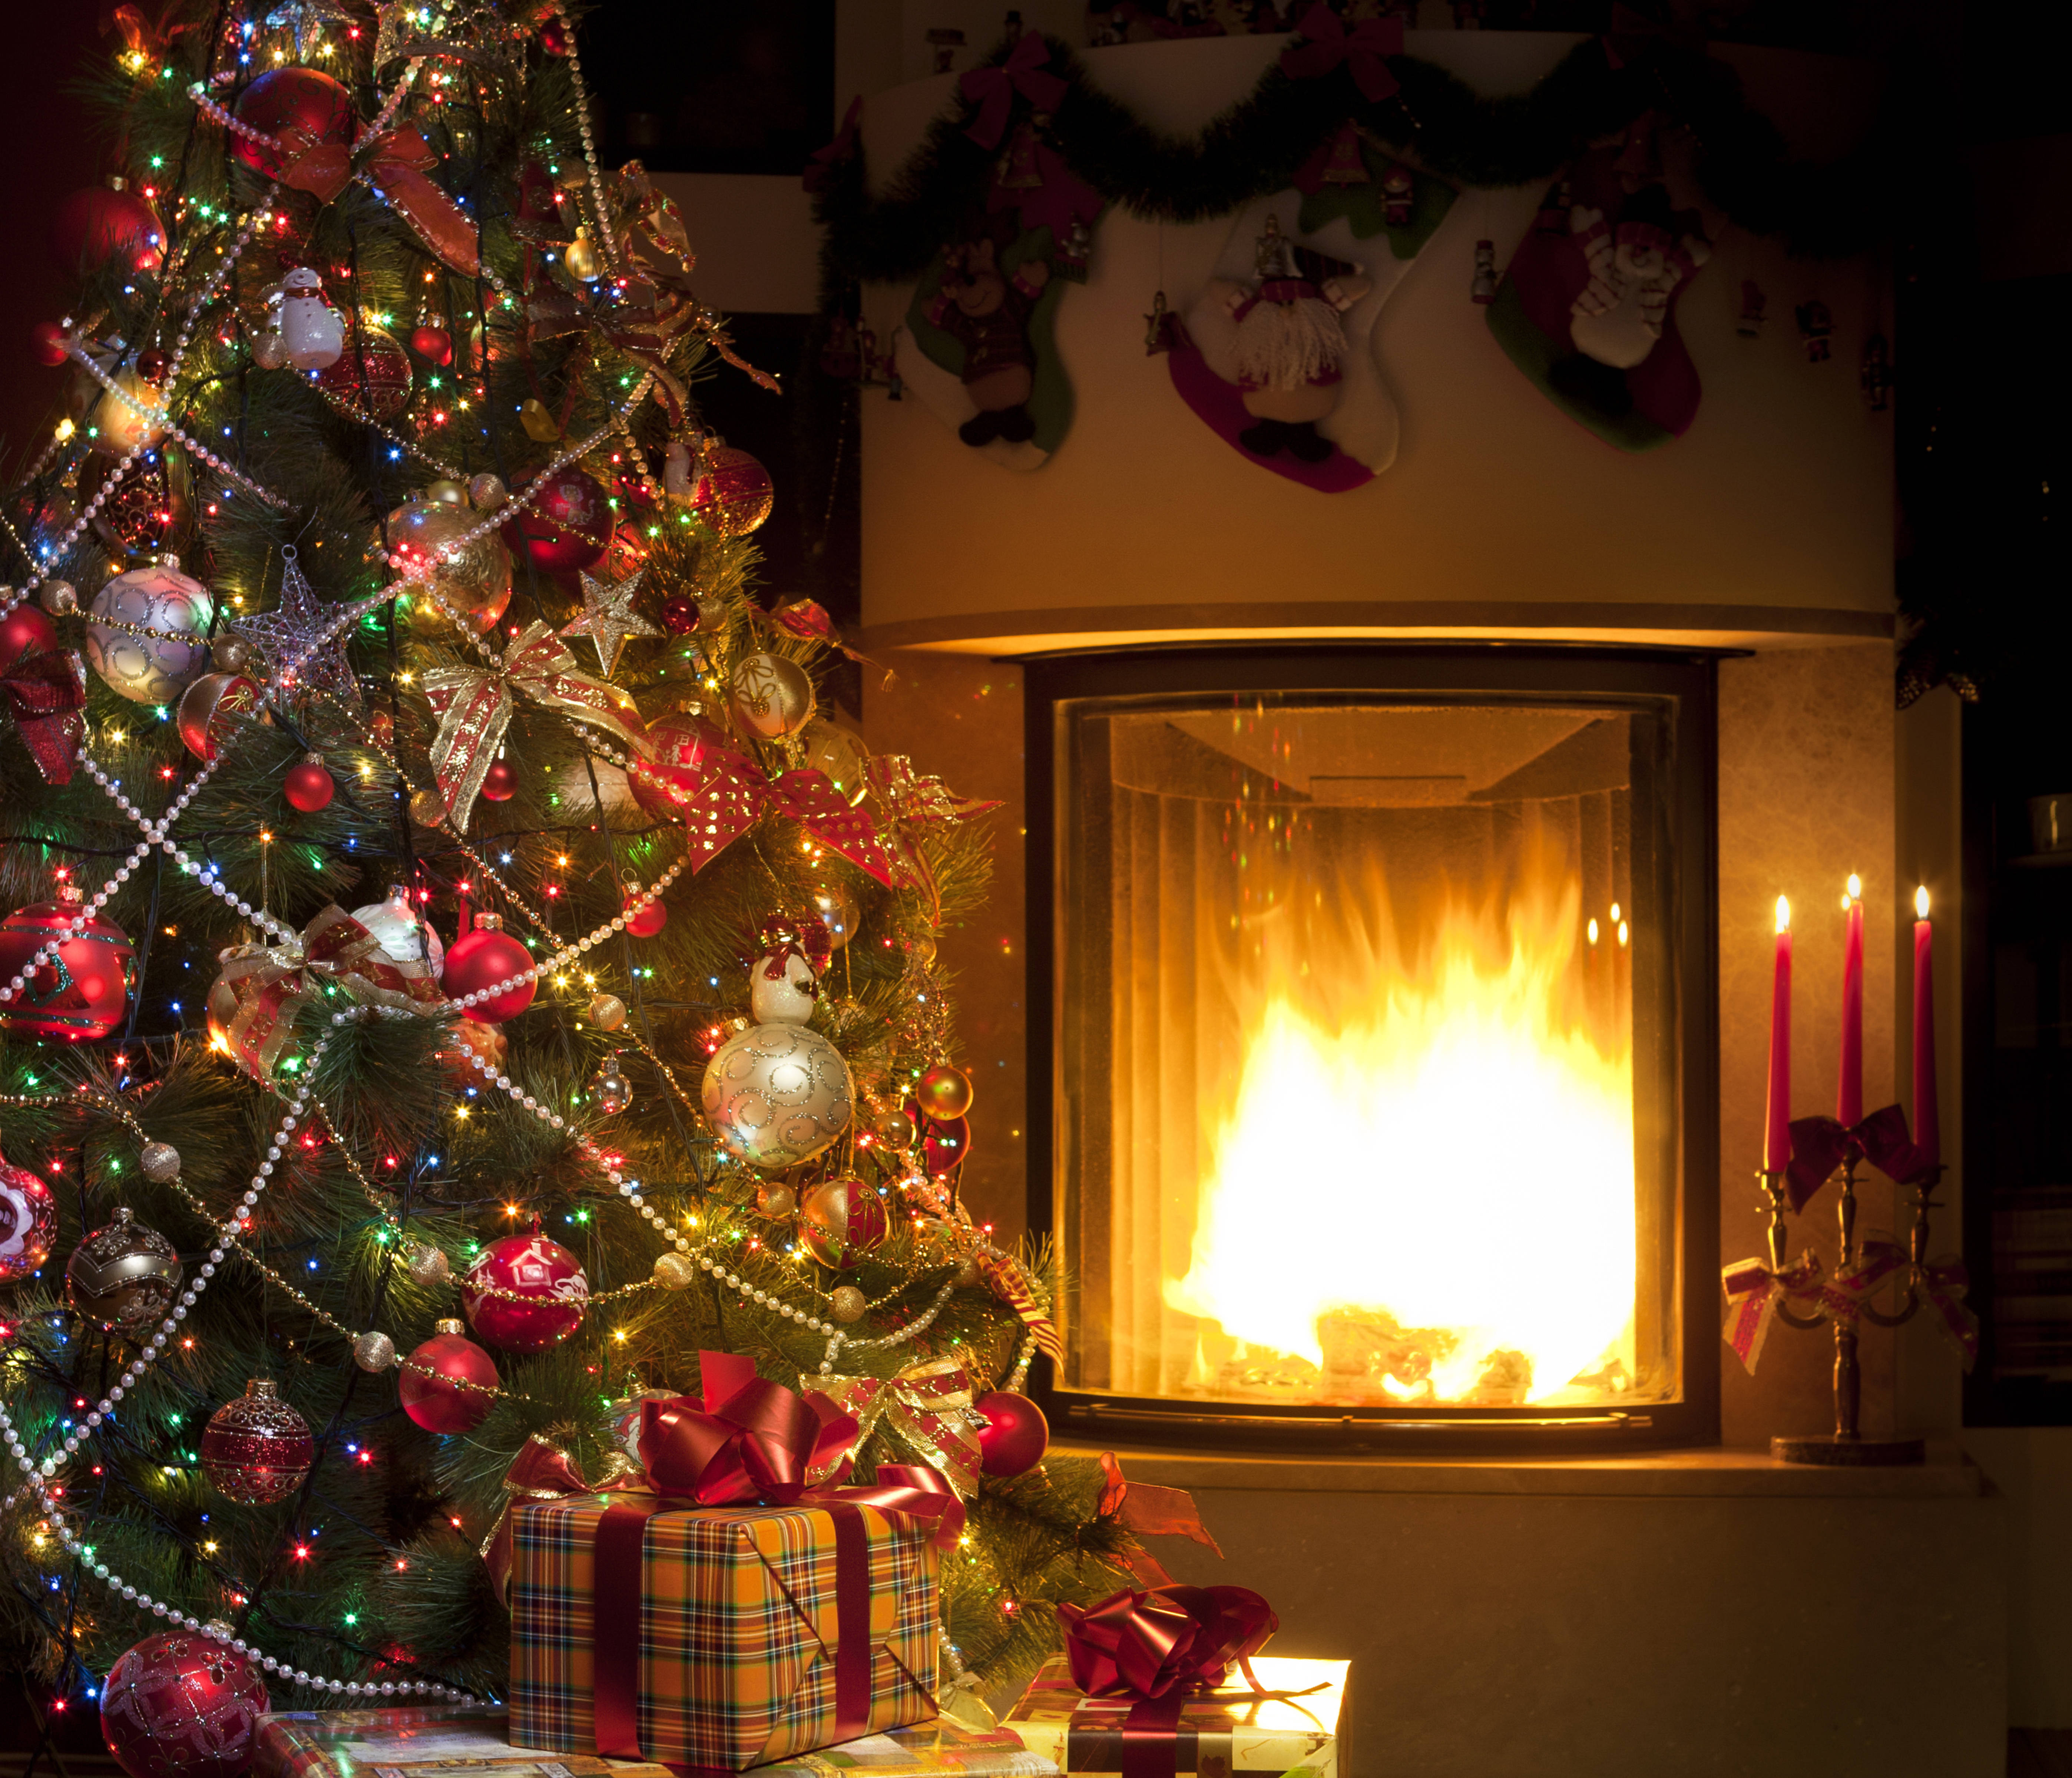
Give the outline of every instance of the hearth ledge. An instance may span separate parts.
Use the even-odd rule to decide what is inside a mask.
[[[1118,1447],[1117,1454],[1128,1478],[1149,1484],[1200,1490],[1656,1498],[1675,1497],[1918,1499],[1975,1497],[1984,1492],[1981,1475],[1953,1440],[1930,1440],[1925,1464],[1879,1468],[1823,1467],[1783,1464],[1758,1451],[1708,1448],[1611,1459],[1396,1459],[1207,1454],[1153,1447]],[[1096,1456],[1100,1447],[1059,1443],[1050,1448],[1057,1455]]]

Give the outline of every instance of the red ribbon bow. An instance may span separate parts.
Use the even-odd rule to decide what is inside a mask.
[[[652,763],[639,768],[646,780],[663,788],[683,813],[693,874],[701,870],[767,813],[775,813],[796,822],[888,887],[893,882],[891,862],[870,815],[848,803],[824,773],[808,768],[795,769],[768,779],[756,764],[740,755],[713,749],[693,763]]]
[[[0,669],[0,689],[38,770],[47,784],[68,784],[84,733],[84,709],[87,695],[84,665],[78,651],[50,648],[37,652],[27,650]]]
[[[701,1403],[683,1397],[643,1403],[639,1447],[652,1485],[659,1493],[687,1496],[705,1507],[766,1503],[789,1505],[832,1475],[845,1471],[857,1424],[830,1398],[816,1390],[801,1395],[758,1376],[752,1360],[734,1355],[705,1351],[700,1355]]]
[[[429,175],[440,158],[418,130],[407,126],[394,128],[377,137],[364,137],[355,146],[319,141],[298,126],[290,126],[273,139],[285,158],[279,176],[282,183],[315,195],[322,204],[334,202],[358,172],[381,200],[397,212],[429,250],[453,270],[471,278],[479,273],[475,224]]]
[[[836,169],[848,162],[856,154],[863,99],[860,93],[852,99],[837,135],[831,142],[813,153],[802,177],[803,189],[816,195],[830,187]]]
[[[1038,111],[1054,111],[1067,93],[1067,83],[1056,75],[1042,72],[1050,56],[1049,45],[1040,32],[1024,34],[1003,64],[969,70],[960,77],[960,89],[964,98],[978,107],[977,116],[964,133],[980,147],[989,150],[997,147],[1005,132],[1017,91],[1026,97]]]
[[[1786,1168],[1786,1196],[1794,1212],[1802,1210],[1852,1153],[1867,1159],[1897,1183],[1911,1183],[1934,1164],[1926,1153],[1911,1140],[1904,1110],[1895,1104],[1874,1112],[1854,1127],[1846,1127],[1833,1118],[1819,1115],[1793,1121],[1789,1127],[1793,1155]]]
[[[1400,84],[1384,59],[1404,51],[1404,24],[1400,18],[1364,19],[1350,31],[1323,0],[1317,0],[1297,27],[1302,41],[1285,48],[1280,60],[1283,71],[1293,78],[1319,78],[1343,63],[1360,91],[1370,102],[1378,102],[1398,91]]]
[[[1753,1257],[1722,1268],[1722,1286],[1728,1305],[1722,1336],[1753,1376],[1778,1307],[1787,1301],[1797,1304],[1802,1315],[1821,1311],[1824,1270],[1818,1255],[1808,1253],[1780,1271]]]

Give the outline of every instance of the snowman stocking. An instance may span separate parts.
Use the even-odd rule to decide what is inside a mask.
[[[1396,411],[1369,347],[1375,317],[1453,201],[1451,188],[1381,156],[1347,126],[1304,168],[1295,188],[1256,201],[1239,215],[1210,283],[1190,308],[1169,359],[1175,388],[1200,418],[1235,449],[1267,468],[1324,492],[1359,487],[1393,462],[1399,434]]]
[[[1701,392],[1698,376],[1675,323],[1675,300],[1712,252],[1696,212],[1675,210],[1659,177],[1634,179],[1629,159],[1605,148],[1589,152],[1545,196],[1533,227],[1516,249],[1489,314],[1490,328],[1511,360],[1558,407],[1609,442],[1630,452],[1651,449],[1681,435],[1695,416]]]

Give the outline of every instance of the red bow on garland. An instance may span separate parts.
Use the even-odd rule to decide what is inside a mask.
[[[68,784],[84,733],[84,709],[87,694],[84,662],[78,651],[55,648],[23,650],[13,662],[0,667],[0,689],[38,770],[47,784]]]
[[[754,763],[738,755],[713,750],[692,764],[647,763],[635,768],[644,778],[663,788],[683,812],[694,875],[768,813],[795,821],[828,846],[890,887],[893,882],[890,861],[870,815],[849,804],[824,774],[806,768],[788,771],[771,780]]]
[[[1064,80],[1042,71],[1050,57],[1049,46],[1041,32],[1024,34],[1003,64],[969,70],[961,76],[960,85],[964,98],[978,106],[976,117],[964,133],[982,148],[991,150],[999,146],[1011,116],[1014,95],[1019,91],[1038,111],[1054,111],[1069,90]]]
[[[1897,1183],[1912,1183],[1934,1164],[1927,1153],[1911,1141],[1904,1109],[1894,1104],[1874,1112],[1852,1129],[1822,1115],[1794,1120],[1789,1127],[1793,1155],[1786,1168],[1786,1196],[1794,1212],[1802,1210],[1852,1152],[1868,1160]]]
[[[837,135],[831,142],[813,153],[802,177],[802,187],[808,193],[819,194],[829,187],[836,170],[853,158],[857,150],[863,98],[859,93],[850,102]]]
[[[454,271],[471,278],[479,274],[476,224],[429,175],[441,158],[416,129],[403,125],[377,136],[364,136],[354,145],[319,141],[301,126],[291,125],[271,141],[285,159],[279,175],[282,183],[316,196],[321,204],[331,204],[357,175],[403,220],[428,249]]]
[[[1404,52],[1404,23],[1400,18],[1364,19],[1348,31],[1344,23],[1323,0],[1317,0],[1297,24],[1301,41],[1283,50],[1280,66],[1289,76],[1301,79],[1321,77],[1343,63],[1361,93],[1371,102],[1378,102],[1398,91],[1400,84],[1384,58]]]

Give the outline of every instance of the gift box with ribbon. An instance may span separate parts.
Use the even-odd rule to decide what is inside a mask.
[[[874,1486],[845,1486],[857,1422],[819,1391],[800,1395],[758,1377],[747,1360],[708,1352],[701,1358],[701,1397],[645,1401],[635,1445],[640,1464],[598,1485],[586,1482],[565,1454],[536,1438],[506,1479],[514,1501],[484,1551],[512,1610],[511,1735],[526,1747],[653,1759],[711,1772],[734,1771],[936,1716],[939,1560],[961,1530],[963,1506],[936,1470],[881,1464]]]
[[[1305,1774],[1306,1778],[1337,1778],[1346,1770],[1342,1709],[1350,1662],[1258,1656],[1277,1622],[1264,1598],[1243,1587],[1169,1586],[1122,1591],[1094,1607],[1059,1607],[1067,1649],[1041,1669],[1005,1721],[1030,1750],[1054,1760],[1063,1772],[1128,1778],[1177,1778],[1177,1775]]]

